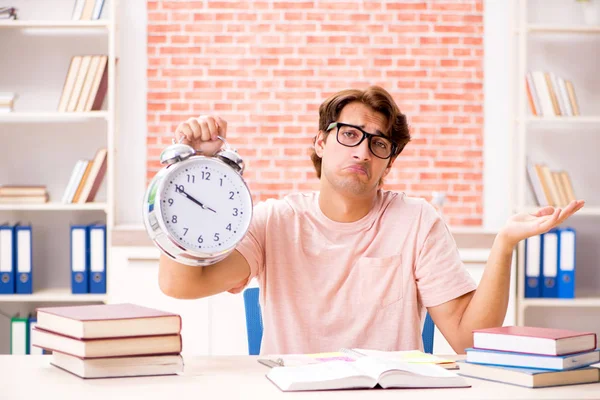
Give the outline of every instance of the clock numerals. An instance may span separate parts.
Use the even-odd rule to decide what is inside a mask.
[[[195,175],[193,175],[187,174],[187,182],[190,183],[195,183]]]
[[[215,233],[213,239],[216,243],[217,242],[220,240],[219,235],[219,233]]]
[[[220,178],[220,185],[222,188],[223,184],[223,178]]]
[[[231,191],[229,193],[229,198],[230,200],[234,200],[234,193],[235,192]]]
[[[185,189],[183,185],[175,185],[175,191],[180,193],[185,191]]]
[[[204,242],[202,235],[200,235],[197,240],[198,244],[199,242],[200,244]]]
[[[172,206],[174,202],[175,201],[171,198],[169,198],[168,201],[169,206]]]
[[[187,228],[183,228],[184,230],[184,235],[182,236],[186,236],[187,233],[189,229]]]
[[[238,216],[238,210],[239,212],[238,208],[233,208],[233,212],[232,215],[234,216]]]
[[[231,224],[228,224],[226,228],[226,230],[231,231],[232,227],[231,229]]]
[[[177,216],[178,215],[173,215],[171,221],[172,223],[176,224],[178,219]]]
[[[202,171],[201,174],[201,179],[204,180],[210,180],[211,173],[208,171]]]

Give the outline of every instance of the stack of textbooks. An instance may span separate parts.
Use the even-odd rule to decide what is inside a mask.
[[[465,362],[460,362],[460,375],[534,388],[600,382],[600,365],[592,366],[600,361],[600,353],[597,347],[597,338],[595,333],[550,328],[511,326],[478,330],[474,330],[474,347],[466,350],[467,356]]]
[[[158,375],[170,375],[182,372],[183,368],[181,334],[181,317],[175,314],[131,304],[103,304],[76,306],[38,308],[37,313],[37,324],[31,333],[31,341],[32,345],[52,352],[51,364],[82,378],[99,378]]]
[[[49,202],[49,195],[45,185],[0,185],[0,204],[39,204]]]

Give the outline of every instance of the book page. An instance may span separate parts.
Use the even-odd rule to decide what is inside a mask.
[[[454,377],[456,374],[436,365],[426,364],[417,364],[405,362],[382,358],[378,358],[370,356],[366,356],[356,360],[355,366],[366,373],[370,376],[375,376],[378,378],[386,372],[397,370],[412,374],[423,376],[443,378],[444,377]]]
[[[418,350],[400,351],[387,351],[364,349],[353,349],[354,351],[364,355],[372,356],[411,363],[428,364],[447,364],[454,363],[454,361],[449,359],[445,359],[434,355],[422,352]]]

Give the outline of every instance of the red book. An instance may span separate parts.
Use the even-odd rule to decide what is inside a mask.
[[[175,313],[167,312],[137,305],[125,303],[126,304],[112,304],[46,307],[37,309],[37,327],[44,330],[79,339],[104,338],[169,335],[179,334],[181,330],[181,317]]]
[[[557,356],[595,350],[597,345],[597,338],[595,332],[584,332],[561,329],[534,327],[510,326],[503,327],[473,330],[474,340],[474,348],[493,350]]]

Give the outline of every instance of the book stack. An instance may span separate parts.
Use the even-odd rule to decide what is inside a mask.
[[[550,328],[506,326],[505,327],[474,330],[474,347],[467,349],[466,362],[460,362],[460,375],[534,388],[600,382],[600,366],[592,366],[600,361],[600,354],[597,348],[597,338],[595,333]]]
[[[563,116],[579,116],[580,112],[573,85],[571,81],[558,76],[552,72],[542,71],[537,70],[535,71],[529,71],[526,75],[526,92],[530,109],[533,115],[546,117]]]
[[[108,67],[107,69],[108,56],[104,55],[77,55],[72,58],[66,76],[58,106],[58,112],[85,112],[101,110],[107,90],[108,84]]]
[[[16,99],[16,94],[11,92],[0,92],[0,113],[4,113],[13,112],[14,110],[14,103]]]
[[[50,364],[82,378],[99,378],[177,374],[183,370],[181,331],[181,319],[179,315],[133,304],[110,304],[37,308],[37,325],[31,330],[31,341],[32,345],[52,352]]]
[[[49,196],[45,185],[0,185],[0,204],[36,204],[48,202]]]
[[[93,160],[82,159],[77,161],[74,167],[70,178],[63,194],[62,203],[69,204],[75,203],[80,204],[88,202],[93,202],[105,176],[107,165],[107,148],[102,148],[97,150]]]
[[[569,173],[564,170],[553,170],[545,164],[541,163],[533,163],[527,160],[527,171],[529,182],[533,191],[537,205],[542,206],[566,207],[571,201],[577,200]]]

